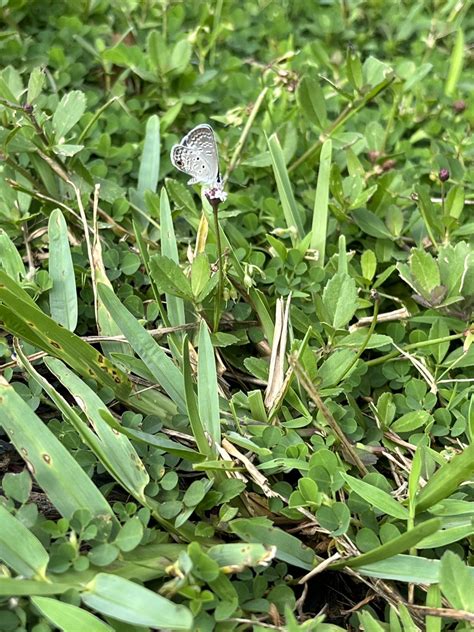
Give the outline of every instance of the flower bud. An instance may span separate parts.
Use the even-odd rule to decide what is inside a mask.
[[[373,164],[380,158],[380,152],[376,150],[372,150],[367,153],[367,156],[370,162]]]
[[[448,169],[444,168],[443,168],[441,169],[440,170],[438,176],[441,182],[445,182],[449,179],[450,175]]]
[[[392,170],[396,165],[396,161],[393,159],[388,159],[384,161],[382,165],[382,169],[384,172]]]
[[[453,102],[452,107],[454,111],[456,114],[460,114],[465,111],[466,107],[466,103],[464,100],[460,99]]]

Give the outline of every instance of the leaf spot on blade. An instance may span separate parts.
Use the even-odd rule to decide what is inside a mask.
[[[43,460],[49,465],[51,464],[52,460],[50,455],[46,453],[43,453],[42,456]]]

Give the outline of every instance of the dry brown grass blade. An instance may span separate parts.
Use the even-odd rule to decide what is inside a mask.
[[[283,297],[276,300],[275,327],[271,354],[268,383],[265,395],[264,403],[268,410],[272,408],[284,384],[284,366],[286,351],[288,329],[289,311],[291,300],[291,295],[290,293],[285,305]]]
[[[377,315],[377,323],[390,322],[402,320],[410,317],[410,313],[404,306],[403,308],[383,313]],[[359,319],[358,321],[349,327],[350,334],[360,328],[364,328],[371,325],[373,321],[373,316],[368,316]]]

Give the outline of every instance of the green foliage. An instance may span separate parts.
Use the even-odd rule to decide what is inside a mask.
[[[473,296],[474,287],[472,154],[473,72],[468,41],[474,23],[469,3],[376,3],[240,2],[93,2],[49,3],[3,0],[0,81],[0,477],[0,628],[13,631],[86,630],[264,630],[327,632],[346,629],[410,631],[466,630],[474,618],[472,552],[474,504]],[[172,168],[169,151],[193,126],[211,122],[217,136],[227,201],[219,205],[215,224],[212,201]]]

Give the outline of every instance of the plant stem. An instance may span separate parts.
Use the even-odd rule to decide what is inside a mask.
[[[348,461],[356,466],[362,476],[366,475],[368,471],[365,465],[361,460],[355,448],[347,438],[332,414],[323,401],[321,396],[307,374],[304,369],[294,356],[290,358],[290,362],[294,369],[300,383],[323,416],[326,422],[340,442],[342,449]]]
[[[388,77],[376,86],[366,95],[359,100],[351,103],[344,109],[334,122],[329,125],[322,133],[317,141],[299,158],[288,168],[288,172],[291,172],[306,161],[309,158],[322,146],[323,142],[327,139],[345,123],[380,93],[384,90],[394,81],[395,77],[393,75]]]
[[[218,331],[219,324],[220,320],[221,308],[223,301],[224,275],[223,277],[223,261],[222,248],[218,215],[218,203],[212,204],[216,236],[217,250],[217,258],[219,279],[218,282],[218,287],[217,300],[214,313],[214,325],[213,327],[214,331]]]
[[[224,185],[237,164],[241,153],[256,117],[264,100],[266,94],[268,90],[268,87],[264,87],[256,99],[241,135],[237,143],[227,170],[227,172],[224,177]]]
[[[339,382],[340,384],[350,372],[355,365],[358,361],[365,350],[376,327],[379,308],[379,300],[375,298],[374,310],[371,323],[364,341],[360,348],[356,354],[352,362],[341,377]]]

